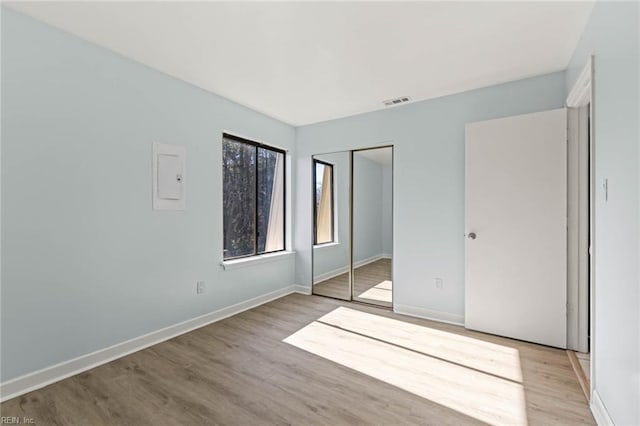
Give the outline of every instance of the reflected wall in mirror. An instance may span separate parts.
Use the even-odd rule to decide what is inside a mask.
[[[313,293],[320,295],[351,301],[350,278],[349,216],[350,172],[350,151],[340,152],[313,156],[313,242]]]
[[[353,242],[353,299],[359,301],[388,307],[392,307],[392,229],[393,147],[379,148],[353,151]]]

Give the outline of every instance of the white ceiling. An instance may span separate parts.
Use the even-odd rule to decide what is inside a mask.
[[[380,148],[370,149],[355,151],[355,155],[361,156],[378,163],[384,165],[388,165],[392,164],[393,155],[392,154],[392,147],[386,147],[384,148]]]
[[[301,125],[384,108],[381,101],[401,96],[410,96],[413,102],[560,70],[566,67],[593,6],[592,2],[395,2],[250,2],[36,2],[4,3],[15,9],[166,73],[293,125]]]

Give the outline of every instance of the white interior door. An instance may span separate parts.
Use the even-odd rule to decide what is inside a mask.
[[[567,170],[566,109],[549,111],[467,124],[466,129],[465,225],[466,229],[465,258],[465,275],[466,297],[465,326],[471,329],[562,348],[566,347],[567,253]]]

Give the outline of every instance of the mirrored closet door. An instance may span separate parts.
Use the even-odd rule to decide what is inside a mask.
[[[350,247],[349,240],[351,152],[347,151],[320,155],[314,155],[313,160],[313,263],[313,293],[320,295],[346,300],[351,300],[350,274]]]
[[[345,300],[352,300],[392,308],[392,264],[393,246],[392,242],[393,168],[393,147],[384,147],[317,155],[313,156],[313,294]]]
[[[388,307],[392,307],[392,200],[393,152],[391,147],[354,151],[352,168],[353,172],[353,201],[352,205],[353,223],[352,243],[353,247],[353,299],[359,301]]]

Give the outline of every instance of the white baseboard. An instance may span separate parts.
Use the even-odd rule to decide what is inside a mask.
[[[614,426],[614,422],[609,415],[596,389],[592,390],[592,396],[590,404],[590,408],[598,426]]]
[[[298,285],[294,285],[294,292],[297,293],[306,295],[310,295],[312,294],[312,290],[310,286]]]
[[[315,284],[319,284],[320,283],[341,275],[348,272],[349,271],[348,266],[343,266],[345,267],[340,268],[315,276],[314,279]]]
[[[408,305],[394,304],[394,312],[397,313],[420,318],[440,322],[456,325],[464,326],[464,316],[450,313],[422,308]]]
[[[0,384],[0,401],[4,401],[35,390],[106,363],[196,329],[234,315],[295,292],[302,292],[309,293],[309,289],[302,286],[293,285],[250,299],[195,318],[113,345],[31,373],[12,379]]]
[[[372,263],[381,259],[385,258],[386,255],[382,254],[378,255],[363,259],[359,261],[354,262],[354,268],[358,268],[368,264]]]
[[[348,272],[350,267],[345,266],[316,276],[315,275],[314,280],[315,284],[318,284],[322,282],[338,276]],[[382,254],[374,256],[358,261],[354,262],[354,268],[358,268],[368,264],[372,263],[381,259],[390,259],[392,255],[386,254]]]

